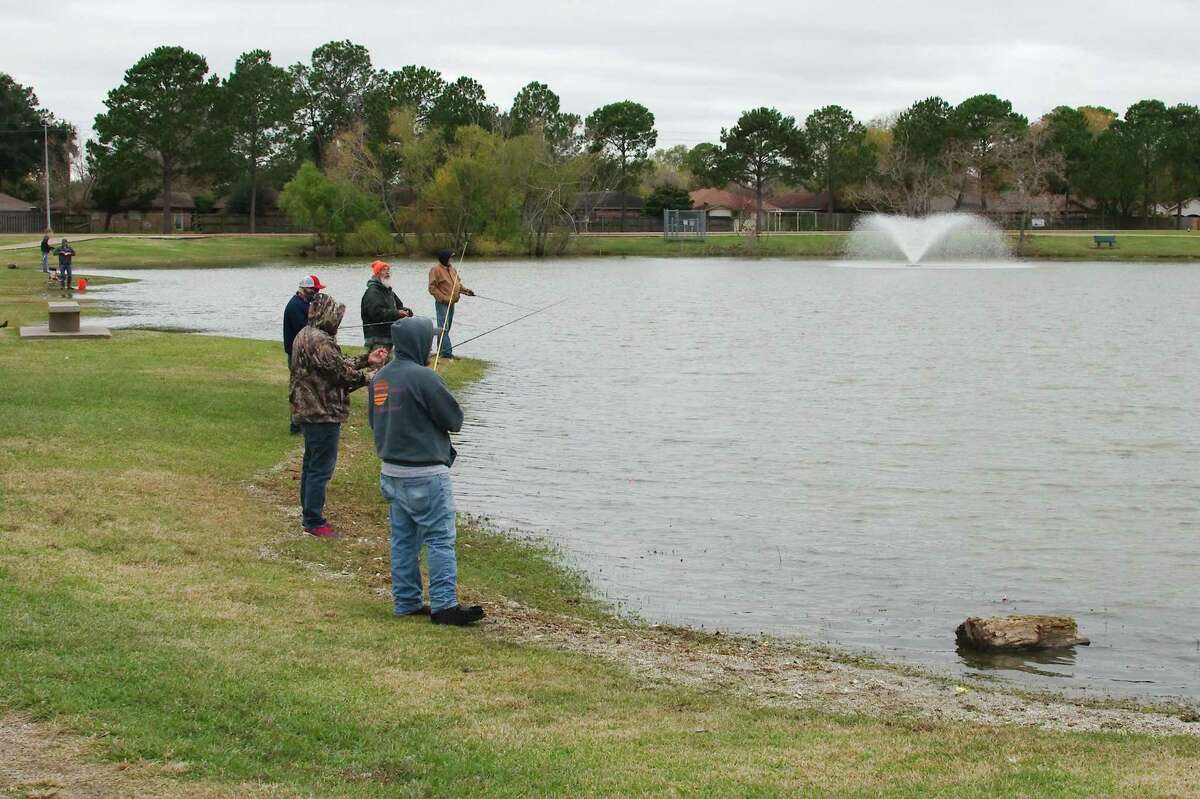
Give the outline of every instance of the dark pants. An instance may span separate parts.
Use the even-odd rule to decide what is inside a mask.
[[[302,423],[304,450],[300,482],[300,498],[302,509],[302,523],[304,528],[311,529],[327,524],[324,512],[327,485],[334,472],[337,459],[340,430],[340,423]]]
[[[435,308],[438,331],[444,328],[444,332],[441,336],[441,346],[439,358],[453,357],[450,333],[453,322],[455,305],[435,301]]]
[[[71,287],[72,271],[72,266],[69,264],[64,264],[60,263],[58,270],[60,288],[66,289]]]

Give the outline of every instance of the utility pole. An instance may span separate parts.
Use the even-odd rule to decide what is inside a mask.
[[[44,121],[43,126],[44,160],[45,209],[45,218],[46,222],[45,227],[46,231],[50,233],[51,227],[50,194],[50,181],[48,155],[48,126]]]

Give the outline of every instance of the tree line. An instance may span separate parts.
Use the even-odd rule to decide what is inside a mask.
[[[531,253],[544,253],[571,218],[580,192],[599,189],[641,193],[650,212],[687,203],[688,188],[735,185],[754,198],[760,225],[764,199],[784,186],[822,192],[829,211],[846,206],[920,214],[931,212],[935,200],[976,192],[983,206],[1004,191],[1026,200],[1052,193],[1098,214],[1148,217],[1200,194],[1200,113],[1195,106],[1144,99],[1120,113],[1098,106],[1056,107],[1032,123],[996,94],[979,94],[954,105],[939,97],[925,98],[890,116],[863,123],[837,104],[814,110],[802,121],[767,106],[746,111],[713,142],[656,150],[655,116],[632,99],[608,103],[584,117],[562,109],[559,96],[543,83],[533,81],[520,90],[505,111],[489,100],[480,82],[466,76],[451,80],[423,65],[378,70],[365,46],[337,40],[316,48],[307,62],[280,67],[264,49],[243,53],[228,76],[211,75],[205,57],[180,47],[158,47],[131,66],[93,123],[97,136],[80,151],[73,131],[38,106],[34,92],[0,73],[0,131],[51,126],[55,169],[85,181],[90,207],[113,213],[160,194],[167,205],[179,185],[210,187],[255,222],[264,186],[283,190],[279,203],[297,223],[312,227],[326,241],[368,249],[407,236],[522,242]],[[0,186],[28,196],[41,167],[40,139],[0,133]],[[172,223],[165,208],[164,231]]]

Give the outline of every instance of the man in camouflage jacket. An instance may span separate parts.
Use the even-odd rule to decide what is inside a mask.
[[[304,440],[304,452],[300,483],[300,498],[305,532],[321,537],[332,537],[334,533],[323,513],[327,484],[335,469],[341,425],[349,417],[351,392],[367,383],[369,375],[363,371],[367,366],[379,366],[387,356],[378,352],[352,358],[343,354],[336,341],[336,334],[346,308],[326,294],[317,294],[309,305],[307,324],[293,340],[289,392],[293,421],[301,427]]]

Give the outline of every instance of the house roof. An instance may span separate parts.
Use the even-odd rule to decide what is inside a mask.
[[[591,211],[602,209],[619,209],[623,207],[628,210],[642,209],[644,205],[642,198],[632,193],[612,191],[603,191],[601,192],[583,192],[579,194],[575,204],[575,208]]]
[[[257,191],[256,208],[278,208],[279,191],[271,187],[260,187]],[[231,200],[231,195],[227,194],[217,199],[212,206],[213,211],[222,211],[227,209]]]
[[[962,194],[960,203],[958,195],[950,194],[934,198],[930,203],[930,210],[935,212],[964,211],[999,213],[1022,213],[1025,209],[1025,198],[1017,192],[1001,192],[997,194],[989,194],[986,198],[986,210],[978,192],[968,190]],[[1066,210],[1063,194],[1042,194],[1032,198],[1031,210],[1040,213],[1056,212],[1061,213]]]
[[[738,211],[754,211],[756,207],[755,197],[715,188],[696,189],[690,193],[694,209],[726,209]],[[777,210],[778,206],[764,198],[763,205],[763,210]]]
[[[0,211],[24,211],[37,210],[38,206],[3,193],[0,193]]]
[[[195,208],[195,203],[193,198],[189,193],[178,191],[171,191],[171,205],[173,210],[191,210]],[[162,209],[164,206],[162,193],[161,192],[144,205],[146,209]]]
[[[823,211],[828,207],[829,201],[828,191],[814,192],[800,190],[782,193],[771,196],[771,202],[780,209],[790,210]]]
[[[1161,215],[1168,216],[1174,216],[1181,210],[1181,215],[1185,217],[1200,216],[1200,198],[1186,199],[1182,204],[1182,210],[1178,203],[1161,204],[1156,207],[1156,212]]]

